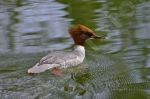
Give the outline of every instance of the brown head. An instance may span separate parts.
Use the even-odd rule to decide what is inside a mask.
[[[83,25],[77,24],[79,25],[76,25],[70,28],[69,31],[69,32],[73,39],[76,45],[82,45],[83,46],[85,42],[88,38],[103,38],[100,36],[96,35],[96,33],[92,31],[92,30],[87,27]]]

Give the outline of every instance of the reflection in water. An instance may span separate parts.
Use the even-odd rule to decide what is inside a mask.
[[[118,53],[119,54],[123,54],[123,58],[129,61],[130,62],[134,62],[131,64],[137,67],[137,68],[142,66],[143,64],[146,66],[149,62],[145,62],[150,58],[148,54],[149,52],[149,47],[150,39],[149,41],[150,35],[148,31],[150,25],[149,24],[149,17],[150,11],[147,9],[150,7],[149,4],[150,2],[148,2],[140,4],[135,5],[135,2],[130,2],[120,1],[119,5],[115,2],[110,2],[107,4],[104,3],[101,9],[96,11],[99,12],[99,16],[101,16],[97,19],[99,23],[97,24],[102,28],[99,28],[103,30],[104,31],[110,32],[108,33],[108,37],[112,42],[108,44],[104,45],[103,49],[109,53],[114,54]],[[143,63],[147,63],[147,64],[145,64]],[[142,63],[142,64],[138,64],[141,63]]]
[[[74,98],[79,99],[149,99],[150,77],[150,35],[149,31],[150,25],[150,1],[133,1],[107,0],[95,0],[91,1],[87,0],[75,0],[71,1],[61,0],[46,0],[42,1],[38,0],[27,0],[23,1],[19,0],[15,1],[5,0],[7,1],[0,1],[0,73],[0,98],[5,99],[35,99],[39,98],[44,99],[70,99]],[[48,50],[59,49],[66,49],[71,47],[72,42],[67,32],[68,28],[71,23],[73,24],[80,23],[84,24],[94,29],[99,33],[108,34],[107,39],[103,41],[95,40],[88,40],[86,47],[86,59],[83,64],[77,67],[65,69],[63,71],[63,76],[57,78],[48,71],[38,75],[29,75],[26,73],[27,69],[48,52]]]
[[[7,40],[5,34],[4,34],[0,37],[4,37],[5,40],[2,40],[3,42],[5,41],[5,46],[8,46],[8,48],[4,47],[3,48],[15,51],[16,52],[36,52],[51,49],[58,49],[57,47],[65,48],[69,46],[67,45],[70,43],[64,42],[67,43],[65,46],[61,44],[53,44],[49,45],[48,43],[49,39],[53,38],[57,38],[68,37],[67,31],[68,23],[65,19],[61,17],[68,15],[67,14],[64,10],[60,10],[65,8],[65,5],[52,1],[48,1],[46,2],[38,2],[32,3],[32,2],[25,6],[21,6],[14,8],[13,7],[13,11],[9,13],[10,15],[7,20],[10,20],[7,22],[8,21],[4,21],[8,23],[6,26],[8,31],[7,33],[9,38]],[[4,20],[7,18],[5,13],[2,13]],[[4,33],[6,32],[6,30],[5,30],[4,31],[0,31]],[[3,27],[6,24],[2,24]]]
[[[0,52],[4,52],[8,51],[7,44],[8,42],[6,38],[7,38],[6,34],[7,28],[7,26],[10,20],[9,19],[9,12],[7,12],[7,7],[3,6],[0,6]]]

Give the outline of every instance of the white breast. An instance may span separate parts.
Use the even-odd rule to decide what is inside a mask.
[[[76,45],[73,52],[69,53],[71,54],[67,56],[71,56],[69,57],[71,58],[67,57],[69,58],[66,60],[64,65],[61,66],[64,68],[72,66],[75,66],[82,63],[85,57],[85,50],[83,46],[77,45]]]
[[[75,45],[75,48],[73,52],[76,56],[77,55],[79,60],[83,61],[83,60],[85,57],[85,50],[84,46],[77,45],[76,47]]]

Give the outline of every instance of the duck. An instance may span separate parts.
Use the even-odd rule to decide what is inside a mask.
[[[60,69],[65,68],[71,67],[73,66],[77,66],[82,63],[85,57],[85,48],[84,46],[87,39],[100,39],[104,37],[102,36],[97,35],[93,30],[92,30],[86,26],[81,24],[77,24],[77,25],[72,26],[68,31],[71,36],[73,39],[74,43],[74,47],[72,51],[55,51],[51,52],[47,55],[44,57],[32,67],[27,70],[28,73],[38,73],[45,72],[47,70],[52,69],[54,74],[59,75],[60,73]]]

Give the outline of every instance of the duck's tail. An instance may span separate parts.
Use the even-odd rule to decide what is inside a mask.
[[[39,65],[39,63],[36,64],[36,65],[29,69],[28,70],[27,72],[30,73],[40,73],[52,68],[60,66],[57,64],[45,64]]]

